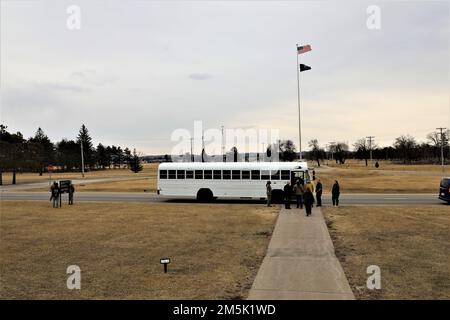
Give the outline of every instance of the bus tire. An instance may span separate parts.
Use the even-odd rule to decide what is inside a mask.
[[[271,198],[272,203],[276,204],[280,204],[284,202],[284,191],[282,190],[273,190],[272,193],[272,200]]]
[[[201,188],[203,189],[199,189],[199,190],[197,193],[197,200],[200,201],[205,202],[209,202],[213,201],[214,197],[212,192],[210,189],[206,188]]]

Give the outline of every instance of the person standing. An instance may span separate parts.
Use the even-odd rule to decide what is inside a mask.
[[[58,208],[59,206],[59,194],[60,192],[59,187],[57,182],[55,181],[51,187],[50,192],[51,190],[51,194],[50,201],[53,201],[53,208]]]
[[[271,207],[271,202],[272,192],[271,181],[267,181],[266,186],[267,205],[269,207]]]
[[[69,205],[73,205],[73,200],[75,189],[73,184],[71,183],[69,187]]]
[[[333,206],[338,206],[339,204],[340,188],[339,184],[337,180],[336,179],[334,185],[333,183],[332,192],[332,200]]]
[[[306,184],[305,187],[305,191],[307,187],[308,188],[309,188],[311,192],[314,192],[315,189],[314,184],[310,179]]]
[[[310,216],[312,213],[312,208],[314,201],[314,197],[312,192],[310,188],[308,187],[307,187],[304,193],[304,203],[306,211],[306,216]]]
[[[300,182],[300,180],[297,180],[296,184],[294,185],[293,192],[295,194],[296,198],[297,208],[303,209],[303,201],[304,187]]]
[[[290,205],[291,199],[291,193],[292,191],[291,184],[289,181],[284,187],[283,192],[284,190],[285,209],[291,209]]]
[[[317,207],[320,207],[322,204],[321,198],[322,194],[322,184],[320,179],[317,180],[316,189],[316,195],[317,203]]]

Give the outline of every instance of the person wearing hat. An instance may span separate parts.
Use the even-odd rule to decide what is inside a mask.
[[[271,200],[272,192],[271,181],[267,181],[266,186],[267,205],[269,207],[271,207]]]

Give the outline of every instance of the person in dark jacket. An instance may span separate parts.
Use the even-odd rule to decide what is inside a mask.
[[[53,208],[58,208],[59,204],[59,196],[60,190],[57,182],[55,181],[51,187],[50,192],[51,190],[51,194],[50,201],[53,201]]]
[[[292,190],[290,182],[288,182],[284,187],[283,192],[284,190],[285,204],[285,209],[291,209],[290,204],[291,200],[291,196]]]
[[[272,192],[271,181],[267,181],[266,186],[267,205],[269,207],[271,207],[271,202]]]
[[[303,199],[306,211],[306,216],[310,216],[312,212],[312,208],[314,201],[314,197],[312,192],[310,188],[306,188],[305,193],[304,191]]]
[[[334,185],[333,183],[332,192],[332,200],[333,206],[338,206],[339,204],[340,188],[339,184],[337,180],[336,179]]]
[[[73,205],[73,200],[75,189],[73,184],[71,183],[69,187],[69,205]]]
[[[317,203],[317,207],[320,207],[322,204],[321,198],[322,194],[322,184],[320,179],[317,180],[316,189],[316,195]]]

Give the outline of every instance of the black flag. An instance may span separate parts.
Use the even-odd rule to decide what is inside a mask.
[[[204,148],[202,149],[201,158],[201,162],[205,162],[205,155],[206,153]]]
[[[306,71],[311,69],[312,68],[308,66],[303,64],[300,64],[300,72]]]

